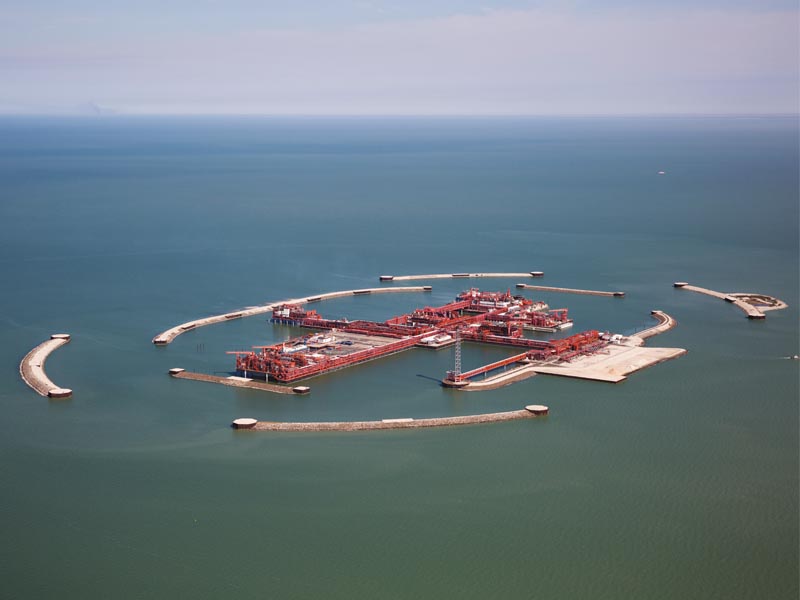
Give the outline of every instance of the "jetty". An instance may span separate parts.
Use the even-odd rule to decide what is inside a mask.
[[[519,289],[528,289],[537,291],[565,293],[587,295],[614,297],[625,297],[625,292],[621,291],[603,291],[569,288],[531,285],[519,283],[515,285]]]
[[[407,275],[396,276],[394,275],[379,275],[379,281],[384,282],[417,280],[446,279],[492,278],[508,278],[531,277],[543,277],[545,272],[539,271],[529,271],[531,272],[500,273],[502,272],[479,273],[472,273],[468,272],[441,274],[429,274]]]
[[[263,380],[255,380],[247,377],[231,376],[218,376],[200,373],[188,372],[181,368],[173,368],[169,370],[170,376],[179,379],[185,379],[210,383],[214,383],[228,386],[258,390],[281,394],[307,394],[311,389],[307,386],[297,386],[293,387],[274,384],[269,383]]]
[[[53,351],[70,342],[71,338],[69,334],[60,333],[51,335],[50,339],[38,345],[25,355],[20,364],[19,371],[24,382],[40,395],[52,398],[68,398],[72,396],[72,389],[57,386],[47,377],[44,367],[47,358]]]
[[[548,414],[548,407],[539,405],[531,405],[522,410],[463,416],[417,419],[409,418],[394,418],[377,421],[315,422],[283,422],[257,421],[253,419],[238,419],[231,424],[236,429],[259,431],[317,432],[330,431],[360,431],[440,427],[479,424],[533,418]]]
[[[486,391],[500,388],[532,377],[537,374],[536,365],[525,363],[522,364],[492,376],[488,376],[482,380],[471,380],[467,385],[458,387],[457,389],[468,391]]]
[[[201,327],[236,319],[272,312],[276,307],[288,304],[299,305],[342,297],[387,293],[424,292],[428,292],[432,290],[431,286],[411,286],[413,287],[371,288],[346,290],[327,293],[299,298],[283,300],[264,305],[254,306],[239,310],[194,320],[173,327],[157,335],[152,339],[152,343],[159,346],[168,345],[181,334]]]
[[[788,305],[785,302],[768,295],[754,293],[742,293],[738,292],[728,293],[720,292],[706,288],[692,285],[686,282],[680,281],[673,284],[675,288],[691,291],[720,299],[737,307],[745,313],[748,319],[758,320],[765,319],[765,311],[785,309]]]

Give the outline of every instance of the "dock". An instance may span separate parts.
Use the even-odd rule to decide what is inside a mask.
[[[528,360],[528,352],[523,352],[459,374],[455,379],[444,378],[441,382],[443,386],[462,390],[473,391],[495,389],[535,375],[535,371],[531,369]],[[504,370],[491,376],[487,374],[500,369]],[[474,379],[484,374],[484,379]],[[509,371],[508,366],[513,366]]]
[[[732,304],[741,310],[746,313],[748,319],[759,320],[767,318],[764,311],[785,309],[788,305],[782,301],[776,298],[762,294],[733,292],[727,293],[715,291],[710,289],[692,285],[683,281],[672,284],[676,288],[691,291],[724,300],[728,303]]]
[[[383,282],[402,281],[420,280],[441,279],[458,279],[481,278],[509,278],[532,277],[543,277],[545,272],[539,271],[531,271],[529,272],[523,272],[505,273],[499,272],[477,273],[463,272],[459,273],[437,274],[403,275],[399,276],[391,275],[383,275],[379,276],[379,281]]]
[[[478,424],[534,418],[548,414],[547,406],[532,405],[522,410],[464,416],[419,419],[407,418],[393,418],[376,421],[318,422],[283,422],[257,421],[253,423],[251,419],[238,419],[231,425],[237,429],[242,429],[246,431],[282,431],[295,432],[358,431],[427,428]],[[237,421],[244,425],[239,428]]]
[[[230,376],[225,377],[192,372],[188,372],[180,368],[172,368],[168,373],[173,377],[179,379],[184,379],[224,385],[241,388],[252,389],[274,393],[283,394],[305,394],[311,389],[306,386],[291,387],[273,384],[244,377]]]
[[[303,304],[322,301],[342,297],[386,293],[427,292],[431,291],[431,286],[411,286],[413,287],[371,288],[346,290],[327,293],[299,298],[283,300],[264,305],[254,306],[239,310],[194,320],[176,326],[164,331],[153,338],[152,343],[159,346],[168,345],[181,334],[197,328],[231,320],[248,317],[271,312],[274,308],[286,304]]]
[[[19,367],[20,374],[24,382],[35,391],[42,396],[53,398],[68,398],[72,396],[72,390],[58,386],[48,378],[44,369],[45,363],[48,357],[53,351],[70,342],[70,334],[52,334],[50,339],[33,348],[22,360]]]
[[[517,289],[528,289],[537,291],[565,293],[587,295],[614,297],[625,297],[625,292],[621,291],[603,291],[580,289],[557,287],[531,285],[520,283],[516,284]]]
[[[457,388],[466,391],[486,391],[496,389],[533,377],[537,374],[536,365],[523,363],[517,366],[492,376],[489,376],[482,380],[472,380],[465,386]]]

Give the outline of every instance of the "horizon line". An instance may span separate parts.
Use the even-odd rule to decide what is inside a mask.
[[[47,117],[112,119],[117,118],[176,117],[182,118],[207,117],[270,118],[544,118],[553,117],[562,118],[625,117],[754,117],[793,117],[800,118],[800,112],[643,112],[621,113],[445,113],[267,113],[181,112],[160,112],[144,113],[110,112],[88,113],[66,112],[0,112],[0,118],[15,117]]]

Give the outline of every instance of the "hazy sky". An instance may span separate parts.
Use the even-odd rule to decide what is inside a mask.
[[[71,113],[111,110],[121,113],[393,114],[608,114],[631,113],[798,113],[798,9],[797,0],[584,0],[562,1],[508,0],[493,2],[470,0],[279,0],[0,0],[0,113],[60,112]]]

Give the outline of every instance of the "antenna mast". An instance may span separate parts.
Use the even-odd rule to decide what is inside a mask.
[[[456,328],[455,337],[455,366],[454,371],[456,378],[461,375],[461,345],[460,330]]]

